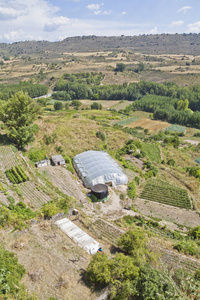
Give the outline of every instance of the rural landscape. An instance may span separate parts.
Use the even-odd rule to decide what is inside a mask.
[[[151,35],[109,37],[85,36],[67,38],[59,42],[31,41],[0,44],[0,251],[0,299],[37,300],[76,300],[131,299],[135,300],[150,299],[200,299],[200,47],[200,34],[149,34]],[[77,171],[76,158],[89,151],[106,154],[114,165],[122,171],[128,183],[115,184],[113,178],[104,182],[108,188],[108,195],[104,201],[99,201],[91,194],[91,190],[85,183],[86,169],[82,179]],[[92,255],[65,231],[61,225],[66,219],[97,243],[98,251]],[[54,162],[54,157],[65,159],[63,164]],[[98,169],[104,168],[100,163]]]

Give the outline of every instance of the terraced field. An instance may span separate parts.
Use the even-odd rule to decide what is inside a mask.
[[[60,189],[60,191],[69,196],[72,196],[81,202],[85,202],[86,201],[86,197],[77,183],[72,176],[71,173],[64,168],[59,166],[53,166],[55,167],[50,166],[46,166],[42,168],[41,168],[40,172],[46,174],[47,178],[51,180],[54,185]]]
[[[0,149],[0,168],[1,168],[5,171],[12,168],[14,166],[18,165],[18,162],[14,152],[13,151],[11,147],[7,146],[1,146]]]
[[[101,219],[97,219],[92,225],[92,227],[96,234],[100,237],[109,241],[114,244],[117,244],[117,241],[120,236],[125,233],[124,231],[109,223]]]
[[[189,272],[189,273],[193,273],[199,269],[200,267],[200,262],[195,259],[184,256],[186,255],[181,255],[170,250],[164,249],[160,250],[161,254],[160,258],[162,262],[166,264],[169,268],[177,269],[181,268]]]
[[[46,203],[52,199],[41,190],[39,188],[34,182],[28,181],[30,182],[25,182],[21,184],[18,185],[19,189],[22,193],[24,200],[27,204],[33,208],[38,209],[39,209]]]
[[[147,183],[142,192],[140,195],[140,198],[165,204],[182,208],[191,209],[191,204],[187,191],[183,189],[174,186],[166,183],[157,179],[149,179]]]
[[[128,118],[118,121],[116,124],[118,125],[125,126],[135,121],[139,120],[139,118],[137,117],[130,117],[132,118]]]
[[[9,206],[9,202],[4,194],[5,193],[0,192],[0,204],[5,204],[3,205]]]

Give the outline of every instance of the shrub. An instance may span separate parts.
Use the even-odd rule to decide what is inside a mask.
[[[167,162],[168,165],[173,166],[175,165],[175,160],[173,159],[169,159]]]
[[[39,126],[36,124],[34,124],[31,128],[33,134],[35,134],[39,132]]]
[[[62,102],[58,101],[55,101],[54,104],[54,109],[57,110],[62,110],[63,109],[63,105]]]
[[[105,141],[106,137],[103,131],[97,131],[96,133],[96,137],[100,138],[102,141]]]
[[[127,195],[128,193],[129,198],[134,199],[136,195],[136,187],[134,181],[131,181],[128,186]]]
[[[28,153],[27,155],[30,160],[34,162],[37,162],[42,160],[46,158],[46,155],[45,150],[40,150],[33,148],[31,148]]]
[[[2,298],[3,299],[8,299],[5,295],[10,294],[14,295],[19,291],[20,287],[19,288],[20,281],[24,274],[25,274],[25,270],[23,266],[18,263],[18,259],[14,256],[14,253],[8,251],[3,249],[4,248],[0,247],[0,295],[4,295],[6,297]]]

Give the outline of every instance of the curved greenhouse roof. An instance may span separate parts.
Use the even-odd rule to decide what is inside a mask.
[[[106,152],[100,151],[95,151],[91,150],[82,153],[75,156],[73,160],[73,164],[76,171],[86,187],[89,188],[96,184],[103,183],[101,184],[107,183],[111,183],[115,185],[127,184],[128,180],[127,176],[123,173],[121,168],[119,166]]]

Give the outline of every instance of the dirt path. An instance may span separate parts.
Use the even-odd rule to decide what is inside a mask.
[[[109,189],[109,197],[108,202],[104,203],[102,203],[101,209],[101,213],[104,214],[113,214],[122,210],[122,205],[120,203],[120,199],[118,195],[117,195],[113,189]]]

